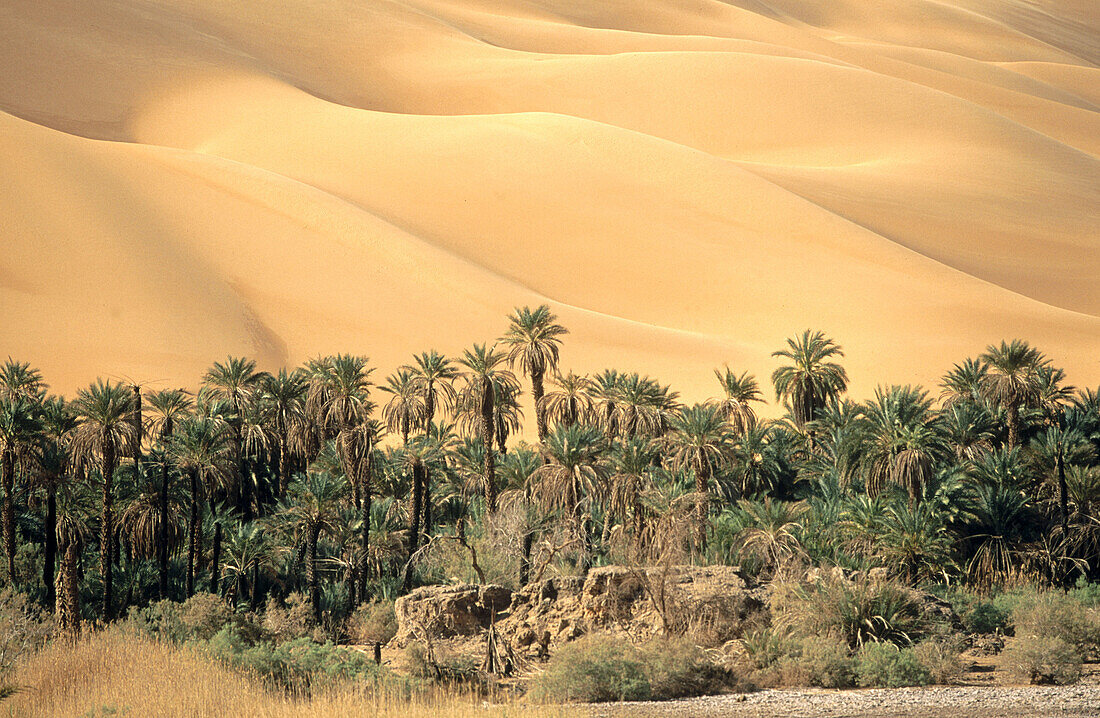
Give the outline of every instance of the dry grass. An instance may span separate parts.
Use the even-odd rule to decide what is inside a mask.
[[[533,716],[569,716],[568,710],[517,706],[488,707],[473,697],[434,691],[410,699],[374,695],[351,687],[299,700],[272,692],[187,650],[113,632],[95,634],[74,644],[56,642],[21,663],[12,679],[21,691],[3,704],[3,713],[18,718],[62,718],[106,716],[204,718],[231,716],[252,716],[260,718],[365,717],[430,716],[434,718],[492,718],[520,713]]]

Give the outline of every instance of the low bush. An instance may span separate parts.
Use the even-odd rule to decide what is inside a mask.
[[[1017,638],[1057,638],[1069,645],[1083,658],[1100,654],[1100,609],[1090,607],[1080,602],[1075,596],[1055,591],[1035,595],[1031,600],[1021,602],[1012,613]]]
[[[889,643],[865,643],[858,652],[857,679],[859,685],[865,687],[887,687],[892,688],[910,686],[927,686],[932,680],[931,672],[922,664],[914,650],[910,648],[901,648]]]
[[[1082,658],[1074,647],[1061,638],[1053,636],[1039,636],[1029,635],[1018,638],[1010,644],[1004,653],[1006,664],[1014,674],[1034,684],[1056,684],[1063,685],[1076,682],[1081,677],[1082,667]]]
[[[254,614],[236,611],[220,598],[212,594],[201,593],[193,596],[183,603],[166,600],[153,603],[145,607],[131,609],[121,627],[125,631],[133,631],[161,641],[178,644],[188,641],[211,639],[228,626],[232,626],[235,632],[251,641],[260,640],[263,631]]]
[[[28,654],[42,647],[55,630],[55,625],[52,619],[27,600],[26,596],[6,587],[0,593],[0,694],[9,694],[15,689],[7,684],[16,662]]]
[[[961,641],[955,637],[926,640],[913,648],[913,652],[917,660],[928,670],[931,683],[938,684],[950,684],[956,682],[966,669],[966,665],[961,657],[962,647]]]
[[[348,620],[348,633],[351,641],[359,644],[388,643],[397,633],[397,622],[392,601],[374,601],[358,608]]]
[[[262,625],[268,636],[277,643],[303,638],[309,638],[323,643],[323,631],[316,626],[308,597],[300,593],[291,593],[283,604],[273,598],[269,598],[265,607]]]
[[[660,700],[715,693],[744,687],[735,674],[714,662],[703,650],[687,641],[658,639],[644,646],[635,646],[624,640],[605,637],[585,637],[558,650],[543,673],[533,682],[529,696],[536,701],[559,702],[591,702],[656,699]]]

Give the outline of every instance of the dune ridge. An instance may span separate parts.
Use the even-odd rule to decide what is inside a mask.
[[[292,0],[221,3],[214,0],[14,0],[0,12],[0,213],[6,250],[0,263],[0,352],[39,365],[56,391],[70,392],[100,374],[156,384],[193,384],[205,366],[229,353],[249,353],[269,369],[335,350],[368,354],[386,372],[429,346],[451,352],[498,335],[512,306],[549,302],[571,330],[562,363],[585,372],[609,366],[657,375],[692,401],[715,394],[710,368],[725,364],[767,377],[784,338],[808,326],[824,328],[846,348],[853,393],[866,396],[877,383],[934,383],[951,364],[1004,337],[1026,337],[1053,357],[1079,386],[1100,385],[1100,9],[1080,0],[894,0],[871,4],[858,0],[668,0],[583,3],[572,0]]]

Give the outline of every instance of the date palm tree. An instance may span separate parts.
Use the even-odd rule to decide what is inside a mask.
[[[712,405],[697,404],[686,408],[673,417],[669,434],[665,438],[670,462],[674,469],[690,468],[695,476],[696,500],[696,524],[695,547],[700,557],[705,549],[710,483],[715,470],[726,463],[731,449],[732,436],[720,409]]]
[[[199,416],[181,421],[175,433],[170,437],[168,450],[176,465],[189,479],[190,505],[186,583],[186,596],[193,595],[195,587],[196,562],[198,555],[198,539],[200,528],[200,503],[204,495],[212,499],[213,491],[232,482],[234,457],[228,425],[216,418]]]
[[[630,439],[640,435],[655,437],[663,433],[667,427],[670,415],[677,409],[676,399],[679,395],[647,376],[642,376],[637,373],[620,375],[615,409],[617,416],[615,422],[623,439]]]
[[[557,317],[551,311],[548,305],[543,304],[533,310],[529,307],[517,308],[509,317],[509,326],[501,341],[508,349],[507,360],[513,369],[519,364],[522,372],[530,379],[535,406],[537,433],[540,442],[544,442],[547,434],[547,420],[540,407],[544,394],[544,378],[547,371],[554,372],[557,368],[561,343],[560,337],[568,333],[566,328],[557,323]]]
[[[867,424],[869,441],[865,457],[867,465],[867,491],[874,496],[880,493],[888,483],[900,486],[908,492],[911,506],[919,501],[923,488],[931,479],[934,465],[950,453],[945,440],[939,415],[931,409],[931,400],[923,389],[909,386],[902,387],[894,386],[887,389],[876,389],[875,399],[864,408]]]
[[[79,581],[80,560],[84,545],[92,533],[88,520],[92,513],[92,487],[74,481],[60,486],[57,495],[57,516],[56,529],[59,553],[61,557],[59,569],[55,582],[56,612],[59,627],[62,631],[73,633],[79,632],[81,617]]]
[[[426,429],[436,421],[436,414],[440,409],[449,410],[453,407],[457,397],[453,384],[459,373],[451,360],[433,349],[414,356],[414,364],[401,367],[412,372],[416,389],[422,398],[424,409],[424,413],[421,428]]]
[[[277,497],[282,498],[285,494],[290,478],[290,435],[306,421],[305,400],[308,389],[308,383],[303,373],[297,370],[288,371],[283,367],[275,374],[265,377],[262,388],[262,396],[270,408],[270,414],[276,438],[279,477],[278,482]]]
[[[570,372],[563,376],[555,373],[552,384],[558,388],[545,394],[542,399],[542,412],[546,421],[567,427],[588,420],[593,410],[593,402],[588,392],[590,382],[587,376],[579,375]]]
[[[988,381],[989,367],[984,361],[972,358],[967,358],[960,364],[956,364],[941,380],[941,399],[945,407],[949,407],[959,404],[972,404],[984,401],[982,386]]]
[[[115,554],[114,489],[114,474],[118,464],[119,449],[130,445],[134,429],[131,419],[132,395],[127,387],[99,380],[79,392],[72,405],[81,421],[72,431],[73,452],[87,461],[98,455],[102,489],[100,528],[100,563],[103,583],[101,614],[105,621],[113,619],[113,566]]]
[[[55,569],[57,561],[57,494],[72,482],[72,458],[68,439],[78,420],[70,406],[61,398],[53,397],[43,402],[41,409],[41,429],[36,461],[38,482],[46,491],[46,512],[44,545],[43,584],[45,588],[47,606],[53,610],[55,603]]]
[[[167,450],[169,443],[177,425],[191,414],[194,404],[189,394],[181,389],[169,389],[148,393],[145,397],[151,410],[148,430],[151,436],[156,436],[162,450],[155,455],[159,458],[161,484],[158,497],[159,503],[159,528],[157,551],[158,577],[158,590],[162,600],[168,597],[169,520],[170,468],[170,457]]]
[[[286,499],[277,515],[277,520],[304,541],[306,553],[306,577],[314,620],[319,624],[321,619],[320,592],[318,569],[318,542],[322,534],[331,534],[338,531],[342,507],[348,493],[348,483],[345,478],[326,471],[311,470],[304,474],[299,474],[291,481]]]
[[[314,411],[326,433],[336,440],[343,466],[344,474],[351,483],[351,495],[354,505],[361,505],[360,463],[370,450],[365,441],[374,431],[367,426],[375,407],[370,397],[372,367],[368,367],[368,358],[364,356],[340,354],[327,359],[315,380],[321,387],[311,397],[315,404]]]
[[[516,384],[514,375],[502,366],[507,356],[483,344],[476,344],[465,351],[459,363],[466,368],[462,375],[466,383],[464,393],[470,400],[464,403],[470,417],[477,416],[478,433],[485,448],[482,476],[487,510],[490,515],[495,514],[497,510],[496,453],[492,448],[497,435],[495,401],[498,384]]]
[[[727,366],[723,371],[715,368],[714,373],[722,387],[725,396],[719,402],[725,412],[726,419],[735,435],[739,436],[756,426],[756,415],[751,402],[763,402],[758,383],[755,377],[747,372],[737,375]]]
[[[787,349],[773,352],[772,356],[786,358],[792,364],[779,367],[773,372],[772,379],[777,399],[786,403],[796,426],[801,430],[810,422],[815,419],[831,398],[837,397],[847,389],[848,378],[845,368],[830,359],[844,356],[842,348],[820,331],[805,330],[801,336],[787,339]]]
[[[1020,409],[1036,401],[1039,395],[1039,368],[1048,363],[1042,353],[1022,340],[1015,339],[1010,342],[1001,342],[1000,346],[990,345],[980,358],[989,368],[980,386],[982,397],[1005,410],[1007,427],[1007,446],[1011,449],[1020,445]]]
[[[36,443],[41,426],[39,406],[22,395],[14,394],[0,398],[0,482],[3,488],[3,506],[2,511],[4,552],[7,559],[7,574],[12,586],[16,586],[15,559],[16,542],[15,537],[14,486],[17,459],[29,457]]]
[[[611,455],[611,473],[609,481],[609,513],[618,516],[626,526],[629,520],[632,540],[637,544],[642,539],[644,514],[642,503],[642,496],[653,483],[653,474],[655,467],[659,465],[660,453],[658,444],[651,439],[639,437],[625,441],[615,447]]]
[[[590,397],[595,410],[595,417],[597,425],[601,428],[605,436],[609,441],[619,434],[619,428],[617,422],[619,414],[617,408],[621,395],[621,388],[626,376],[613,369],[607,369],[594,376],[588,383],[585,390]]]
[[[242,424],[242,417],[245,402],[251,399],[263,386],[264,373],[257,371],[255,361],[245,358],[229,356],[224,363],[216,361],[203,377],[203,382],[214,397],[227,401],[232,407],[232,415],[228,417],[232,440],[231,446],[233,453],[233,472],[232,476],[237,493],[238,510],[244,515],[250,515],[251,500],[250,483],[245,476],[245,453]]]
[[[46,387],[43,382],[41,372],[33,367],[28,363],[15,361],[9,357],[5,363],[0,366],[0,398],[11,399],[17,399],[21,398],[32,403],[39,400]]]
[[[423,426],[427,415],[427,408],[425,399],[413,370],[402,367],[388,377],[385,383],[378,388],[392,396],[383,408],[382,419],[388,431],[402,436],[402,445],[408,445],[410,432],[416,427]]]

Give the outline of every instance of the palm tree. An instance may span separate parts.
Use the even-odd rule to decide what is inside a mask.
[[[615,409],[617,417],[615,422],[623,438],[630,439],[640,434],[653,437],[659,436],[666,430],[670,415],[678,408],[676,401],[678,395],[648,376],[642,376],[637,373],[620,375]]]
[[[758,383],[754,376],[747,372],[737,375],[726,366],[724,372],[718,369],[713,370],[721,385],[725,395],[720,403],[725,412],[727,420],[734,434],[739,436],[756,426],[756,415],[750,403],[755,402],[763,402]]]
[[[17,457],[29,456],[41,428],[38,406],[21,395],[11,395],[0,399],[0,478],[3,488],[3,539],[9,579],[12,586],[16,586],[15,559],[15,549],[14,482]]]
[[[277,495],[281,499],[286,492],[290,476],[290,434],[305,422],[305,399],[308,389],[308,384],[302,372],[295,370],[289,372],[283,367],[276,374],[265,377],[263,384],[262,395],[270,408],[277,444],[279,477]]]
[[[519,569],[519,586],[526,585],[529,577],[530,559],[535,533],[531,512],[531,477],[544,461],[539,453],[523,443],[504,457],[501,463],[500,472],[506,494],[521,494],[524,516],[523,537]]]
[[[424,409],[422,428],[428,428],[436,419],[436,414],[440,407],[449,410],[454,404],[457,396],[452,384],[458,375],[458,371],[450,360],[435,350],[431,350],[414,356],[414,365],[407,365],[401,368],[412,371],[416,388],[422,398]]]
[[[509,318],[509,327],[501,341],[510,348],[507,356],[509,364],[513,369],[518,361],[522,371],[532,381],[532,394],[535,405],[537,432],[540,443],[545,441],[547,433],[547,423],[545,415],[540,407],[544,394],[544,377],[547,371],[556,372],[561,342],[560,337],[568,332],[564,327],[556,323],[557,317],[551,311],[549,306],[544,304],[533,310],[529,307],[517,308]]]
[[[613,439],[619,432],[617,421],[618,414],[617,407],[621,394],[621,386],[625,378],[625,374],[621,374],[616,370],[608,369],[594,376],[588,383],[585,390],[590,397],[596,412],[596,422],[604,432],[605,437],[609,440]]]
[[[743,528],[736,537],[742,555],[750,556],[760,563],[764,576],[774,576],[777,571],[795,559],[806,555],[798,535],[804,529],[801,520],[807,509],[802,503],[774,501],[767,497],[762,501],[743,500],[738,503]]]
[[[322,387],[311,396],[320,425],[337,441],[345,476],[351,484],[353,504],[361,505],[361,463],[370,450],[369,438],[375,434],[375,430],[368,423],[376,405],[370,400],[371,375],[374,369],[367,366],[369,359],[364,356],[339,354],[318,365],[323,368],[314,381]]]
[[[894,386],[887,389],[877,388],[875,398],[864,410],[867,421],[869,443],[865,457],[868,467],[867,491],[873,495],[880,493],[888,482],[897,485],[908,491],[911,506],[919,500],[923,488],[931,479],[934,465],[947,456],[949,450],[944,439],[939,417],[931,408],[931,400],[923,389],[909,386],[901,387]]]
[[[251,514],[251,498],[249,482],[245,478],[245,456],[242,432],[242,415],[245,402],[261,389],[263,385],[264,373],[256,371],[256,362],[250,359],[229,356],[224,363],[215,362],[202,379],[214,397],[227,401],[232,407],[232,414],[229,419],[232,435],[233,463],[233,478],[237,491],[238,509],[246,518]]]
[[[188,536],[188,559],[186,579],[186,595],[191,596],[194,592],[200,515],[199,504],[204,493],[212,499],[213,490],[231,481],[232,471],[229,466],[232,462],[232,451],[226,423],[211,417],[197,417],[184,420],[179,424],[178,429],[169,439],[169,452],[178,468],[188,476],[190,484],[190,514]]]
[[[736,483],[736,498],[749,498],[773,491],[779,483],[783,466],[772,444],[774,433],[773,427],[766,425],[755,425],[734,438],[730,450],[729,457],[732,470],[730,476]]]
[[[1087,466],[1095,461],[1095,452],[1092,445],[1077,428],[1060,423],[1049,427],[1031,441],[1030,448],[1033,462],[1043,475],[1056,485],[1057,490],[1062,536],[1068,538],[1070,513],[1068,485],[1066,475],[1067,465],[1076,465]]]
[[[805,330],[800,337],[787,339],[788,349],[773,352],[772,356],[788,358],[793,364],[789,366],[781,366],[772,373],[772,381],[775,387],[777,400],[785,402],[797,427],[801,429],[816,418],[821,410],[831,398],[837,397],[846,390],[848,379],[845,368],[829,359],[844,356],[842,348],[820,331]],[[810,435],[812,444],[814,434],[811,430]]]
[[[57,495],[57,513],[56,532],[61,561],[55,583],[58,624],[62,631],[74,633],[79,631],[81,616],[79,583],[80,559],[84,545],[91,533],[87,520],[91,512],[90,487],[74,482],[59,487]]]
[[[988,381],[989,367],[985,362],[974,358],[967,358],[960,364],[956,364],[941,380],[941,399],[945,407],[949,407],[960,404],[971,404],[983,401],[983,395],[982,386]]]
[[[610,478],[609,513],[619,516],[625,525],[627,521],[631,521],[631,534],[636,545],[642,540],[644,513],[642,505],[642,495],[651,486],[654,469],[659,463],[660,453],[658,443],[646,438],[634,438],[617,445],[611,456],[611,474]]]
[[[286,500],[278,514],[278,520],[292,530],[304,540],[306,551],[306,576],[314,618],[318,624],[321,619],[320,596],[317,556],[318,541],[322,533],[333,533],[337,531],[340,517],[340,510],[348,492],[348,484],[345,478],[326,471],[311,471],[304,474],[298,474],[290,484]]]
[[[720,410],[714,405],[697,405],[685,408],[672,419],[670,432],[666,438],[671,464],[675,469],[690,468],[694,472],[697,496],[695,549],[701,557],[705,548],[710,482],[715,470],[726,462],[730,449],[732,436]]]
[[[45,588],[47,606],[52,609],[55,605],[55,570],[57,555],[57,494],[72,481],[70,473],[72,459],[67,438],[77,424],[77,417],[68,404],[61,398],[52,398],[43,402],[41,413],[41,431],[37,460],[39,479],[47,495],[44,547],[43,584]]]
[[[955,402],[945,407],[941,414],[944,433],[948,444],[954,447],[956,462],[971,462],[994,446],[994,421],[985,405],[972,402]]]
[[[989,367],[980,387],[983,398],[1005,409],[1008,433],[1007,445],[1011,450],[1020,444],[1020,408],[1037,400],[1039,393],[1038,369],[1048,363],[1043,354],[1022,340],[1015,339],[1010,343],[1002,341],[1000,346],[990,345],[980,359]]]
[[[587,421],[593,410],[593,401],[587,392],[590,382],[586,376],[580,376],[570,372],[564,376],[555,373],[552,383],[559,388],[543,395],[541,410],[546,421],[566,426],[571,426],[580,421]]]
[[[161,483],[159,494],[159,531],[157,551],[158,575],[158,590],[162,600],[168,598],[169,514],[170,469],[167,449],[177,424],[189,416],[194,404],[190,396],[183,389],[168,389],[147,394],[146,398],[152,411],[149,423],[149,433],[157,436],[158,441],[166,449],[160,453]]]
[[[15,361],[9,357],[5,363],[0,367],[0,398],[11,399],[22,399],[33,402],[39,400],[45,388],[41,373],[28,363]]]
[[[607,491],[609,468],[602,458],[606,446],[598,429],[577,424],[569,427],[560,426],[548,436],[543,446],[548,461],[532,474],[533,496],[545,510],[560,510],[570,520],[582,547],[583,563],[587,568],[591,550],[591,538],[589,526],[593,506],[601,501]]]
[[[115,531],[113,510],[114,496],[113,476],[117,467],[119,448],[129,446],[134,429],[131,419],[132,395],[128,389],[120,385],[98,380],[93,384],[80,390],[73,404],[81,423],[72,430],[73,452],[88,461],[94,456],[100,457],[100,471],[102,483],[102,511],[100,523],[100,561],[103,584],[101,615],[107,622],[113,618],[113,566],[116,548],[114,538]]]
[[[497,512],[497,491],[495,471],[496,457],[492,447],[496,438],[495,411],[496,383],[515,384],[514,375],[501,366],[506,359],[505,355],[483,344],[475,344],[472,349],[467,349],[459,361],[467,370],[462,374],[466,382],[465,394],[470,398],[466,405],[470,413],[478,417],[480,437],[486,449],[484,453],[483,480],[487,510],[491,515]]]
[[[247,593],[250,607],[253,611],[258,606],[259,594],[259,580],[261,571],[270,565],[270,547],[267,542],[261,525],[256,522],[245,522],[237,525],[235,529],[227,533],[225,545],[225,556],[222,566],[225,572],[227,581],[231,581],[231,592],[239,597]]]
[[[427,408],[425,399],[413,370],[405,368],[401,368],[386,378],[386,384],[378,386],[381,390],[390,394],[391,398],[383,409],[383,421],[388,431],[401,435],[403,445],[407,445],[410,433],[414,427],[423,426],[427,415]]]

